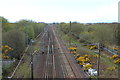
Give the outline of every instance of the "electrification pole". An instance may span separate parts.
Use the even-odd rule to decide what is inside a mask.
[[[71,20],[70,23],[69,32],[69,36],[71,33]],[[69,44],[71,47],[71,39],[69,39]]]
[[[31,38],[30,43],[30,49],[31,61],[31,79],[33,80],[33,50],[32,43],[33,43]]]
[[[60,31],[59,29],[60,33],[60,37],[62,37],[62,25],[60,25]]]
[[[99,75],[100,71],[99,73],[100,61],[100,43],[96,44],[98,45],[98,54],[97,67],[97,79],[99,80]]]
[[[28,46],[28,22],[26,20],[26,46]]]

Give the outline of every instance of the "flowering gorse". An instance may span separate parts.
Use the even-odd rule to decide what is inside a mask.
[[[2,52],[3,50],[2,57],[2,58],[7,59],[10,57],[5,55],[9,52],[8,51],[13,50],[13,48],[12,48],[7,45],[4,46],[2,46]]]

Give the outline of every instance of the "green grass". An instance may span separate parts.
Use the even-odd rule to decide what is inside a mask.
[[[15,77],[22,78],[30,78],[30,66],[27,66],[29,65],[25,63],[21,65],[16,73],[14,77],[17,78]]]
[[[30,68],[30,57],[29,53],[30,52],[26,53],[23,59],[23,60],[17,70],[14,76],[14,78],[18,78],[16,77],[21,78],[30,78],[30,71],[31,73]]]
[[[113,64],[113,60],[110,60],[110,57],[108,57],[103,53],[101,53],[101,60],[103,60],[106,65],[116,66],[117,68],[117,65],[115,64]]]

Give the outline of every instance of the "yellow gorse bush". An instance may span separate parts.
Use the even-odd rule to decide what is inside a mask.
[[[2,50],[6,49],[11,50],[13,50],[13,48],[12,48],[7,45],[3,46],[2,45]]]
[[[14,49],[12,48],[7,45],[3,46],[2,45],[2,49],[4,52],[2,54],[2,58],[7,59],[10,57],[6,56],[5,56],[8,52],[9,51]]]
[[[8,48],[10,46],[6,45],[4,46],[1,47],[3,48]]]
[[[68,49],[72,50],[75,48],[71,47]]]
[[[112,48],[117,51],[118,50],[120,49],[120,48]]]
[[[76,51],[71,52],[74,54],[76,54]]]
[[[80,57],[76,60],[81,61],[85,61],[84,57]]]
[[[6,56],[5,55],[5,54],[2,54],[2,58],[7,59],[10,57]]]
[[[114,67],[111,67],[107,68],[107,69],[112,71],[116,69],[116,67],[112,66]]]
[[[120,64],[120,58],[115,61],[114,62],[116,65],[117,63]]]
[[[83,67],[91,68],[92,66],[92,64],[87,64]]]
[[[91,49],[91,50],[95,48],[97,48],[97,46],[95,45],[88,48]]]
[[[83,65],[85,64],[84,61],[82,61],[78,64]]]
[[[79,58],[80,56],[80,54],[76,54],[75,57],[75,58]]]
[[[90,61],[90,59],[89,58],[85,58],[85,61]]]
[[[84,70],[87,70],[92,67],[92,64],[88,64],[84,65]]]
[[[90,58],[90,55],[86,55],[88,54],[84,55],[84,58]]]
[[[79,56],[81,57],[77,58],[77,61],[86,63],[89,62],[90,62],[90,55],[85,55],[83,56]]]
[[[96,54],[94,55],[92,56],[98,58],[98,54]]]
[[[111,59],[115,59],[119,57],[117,56],[119,55],[115,54],[111,57]]]
[[[70,49],[70,51],[76,51],[78,49],[74,47],[72,47],[68,49]]]
[[[4,52],[4,54],[7,54],[9,50],[7,48]]]

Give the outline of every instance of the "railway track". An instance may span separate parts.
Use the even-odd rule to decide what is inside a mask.
[[[63,52],[66,52],[64,54],[66,58],[67,59],[69,64],[71,68],[74,73],[75,78],[88,78],[88,75],[84,74],[84,72],[80,67],[77,63],[76,65],[76,61],[73,57],[68,48],[65,44],[63,40],[57,35],[59,38],[58,39],[60,43],[60,45],[62,48]]]
[[[56,34],[52,25],[50,26],[48,25],[45,29],[43,33],[41,34],[40,43],[41,43],[40,46],[40,53],[39,53],[33,57],[33,70],[34,78],[47,78],[45,79],[54,78],[52,79],[57,78],[85,78],[85,76],[83,76],[83,74],[80,70],[78,65],[74,61],[71,56],[67,54],[68,51],[67,50],[65,46],[66,45],[62,45],[63,43],[60,39]]]

